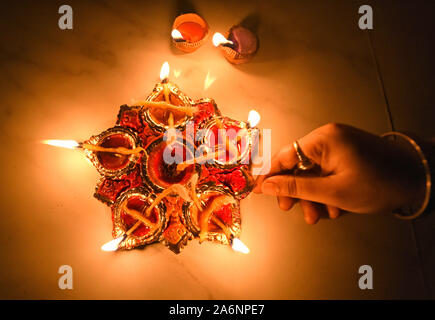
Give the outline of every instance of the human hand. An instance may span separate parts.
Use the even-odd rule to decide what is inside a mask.
[[[272,158],[270,172],[257,178],[254,192],[277,196],[280,208],[284,210],[290,210],[296,202],[300,202],[307,223],[314,224],[319,220],[320,216],[328,214],[330,218],[337,218],[343,210],[358,213],[374,213],[391,212],[419,201],[424,195],[425,182],[423,169],[418,161],[411,154],[380,137],[347,125],[337,124],[328,124],[316,129],[297,141],[305,155],[320,166],[320,174],[316,176],[295,175],[290,172],[299,161],[292,144],[285,146]]]

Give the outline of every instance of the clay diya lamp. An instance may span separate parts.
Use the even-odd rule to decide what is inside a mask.
[[[234,64],[240,64],[245,63],[252,59],[258,51],[259,45],[258,37],[248,29],[239,25],[233,27],[227,32],[225,36],[219,33],[215,33],[213,37],[213,43],[215,46],[220,48],[222,53],[226,59],[230,62]]]
[[[167,222],[165,213],[166,208],[163,202],[154,207],[148,213],[146,209],[151,206],[155,196],[149,193],[145,188],[139,187],[140,188],[129,189],[120,195],[112,208],[113,220],[113,230],[112,234],[115,239],[122,239],[116,248],[123,249],[130,249],[159,241],[159,238],[166,226]]]
[[[155,192],[159,193],[170,187],[172,185],[177,184],[186,185],[190,180],[194,172],[200,169],[196,164],[192,164],[188,165],[181,170],[178,169],[178,164],[187,161],[193,160],[194,156],[194,148],[191,144],[187,144],[185,140],[179,139],[169,144],[161,138],[159,138],[148,146],[146,150],[146,153],[142,160],[142,176],[144,180]]]
[[[194,13],[187,13],[179,16],[175,19],[173,25],[171,35],[174,46],[180,50],[187,53],[193,52],[203,45],[207,38],[209,33],[209,29],[208,25],[204,19],[198,15]]]
[[[185,203],[183,207],[183,216],[190,231],[195,235],[199,237],[200,242],[205,241],[213,241],[225,244],[231,244],[233,239],[240,236],[241,229],[240,206],[239,201],[230,193],[228,189],[222,187],[209,185],[204,185],[197,191],[197,200],[189,203]]]
[[[224,117],[214,116],[199,126],[200,131],[199,140],[201,145],[209,152],[219,154],[212,161],[208,161],[207,164],[213,166],[225,169],[232,168],[241,164],[249,164],[249,158],[251,146],[251,135],[247,123]]]
[[[105,131],[98,135],[92,137],[87,141],[83,142],[90,148],[94,147],[95,150],[89,149],[84,149],[85,153],[88,158],[97,169],[99,173],[107,177],[114,178],[120,177],[131,172],[134,168],[136,163],[140,156],[139,152],[128,154],[121,154],[114,152],[95,151],[99,149],[107,149],[112,150],[118,148],[130,149],[139,151],[138,141],[135,133],[126,128],[116,126]]]
[[[143,104],[143,111],[144,119],[155,131],[164,132],[169,129],[174,128],[179,129],[183,129],[186,123],[192,118],[195,108],[193,108],[191,99],[182,92],[179,87],[168,80],[169,70],[169,65],[166,61],[162,66],[160,76],[161,82],[156,85],[151,93]]]

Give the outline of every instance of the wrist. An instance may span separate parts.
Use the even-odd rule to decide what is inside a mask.
[[[404,134],[399,132],[390,132],[382,135],[382,138],[389,140],[400,152],[400,161],[406,163],[403,174],[407,189],[407,193],[402,200],[404,200],[396,211],[395,209],[395,214],[398,218],[410,220],[419,217],[425,210],[428,206],[432,190],[431,183],[432,176],[430,166],[426,156],[421,146],[423,142]]]

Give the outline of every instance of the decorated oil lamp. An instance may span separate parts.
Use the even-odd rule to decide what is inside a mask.
[[[249,169],[255,134],[258,130],[254,128],[259,119],[258,113],[250,111],[249,122],[241,122],[222,116],[215,102],[211,98],[193,101],[181,92],[177,86],[168,81],[169,65],[163,64],[160,81],[145,101],[136,103],[132,106],[121,105],[115,126],[81,143],[71,140],[48,140],[44,143],[75,149],[82,149],[101,175],[94,196],[111,208],[113,224],[113,239],[102,246],[103,251],[134,248],[160,241],[177,254],[191,240],[195,237],[202,241],[215,241],[229,245],[236,251],[248,254],[249,250],[239,239],[241,227],[240,218],[240,200],[247,196],[253,187],[253,179]],[[208,153],[198,156],[193,132],[187,132],[192,125],[195,130],[204,129],[202,138]],[[175,135],[173,139],[167,139],[167,132],[177,128],[182,135]],[[219,135],[219,128],[225,132],[225,140],[216,140],[215,131]],[[220,151],[215,145],[223,147],[223,156],[219,159]]]
[[[208,163],[213,166],[218,166],[224,168],[230,168],[238,165],[247,159],[251,142],[249,133],[244,134],[246,127],[246,123],[223,117],[213,117],[199,128],[203,130],[204,136],[200,143],[210,151],[218,152],[219,156],[213,161]],[[238,135],[240,131],[242,134]]]
[[[158,131],[163,132],[169,129],[175,128],[179,129],[185,126],[186,122],[190,120],[194,112],[191,100],[174,84],[170,82],[168,78],[170,69],[169,70],[169,65],[166,61],[162,66],[160,74],[161,82],[156,85],[152,93],[147,98],[145,102],[141,103],[144,107],[144,119],[151,127]]]
[[[253,142],[257,142],[258,138],[258,130],[254,128],[258,123],[260,119],[258,112],[251,110],[248,117],[248,122],[237,121],[226,117],[214,116],[200,125],[202,136],[200,140],[202,146],[209,150],[213,150],[219,154],[218,158],[208,164],[226,169],[245,164],[250,164],[251,153]]]
[[[194,51],[198,49],[204,43],[207,38],[209,31],[208,25],[204,19],[198,15],[194,13],[186,13],[178,16],[174,21],[171,36],[175,47],[184,52],[189,53]]]
[[[138,146],[138,140],[136,134],[132,131],[123,127],[113,127],[91,138],[82,144],[88,147],[85,150],[85,154],[96,168],[99,173],[107,177],[119,177],[128,173],[133,169],[140,155],[139,152],[128,154],[123,154],[112,152],[108,152],[108,150],[114,150],[118,148],[122,148],[134,151]]]
[[[221,51],[226,59],[230,62],[234,64],[241,64],[247,62],[253,58],[257,52],[259,47],[258,43],[258,39],[256,35],[248,29],[242,26],[238,25],[233,27],[227,32],[226,37],[220,33],[215,33],[213,36],[213,43],[216,47],[220,47]]]
[[[119,196],[112,209],[113,229],[113,236],[115,239],[103,246],[101,250],[108,251],[114,251],[118,249],[129,249],[158,241],[166,225],[166,217],[165,213],[166,209],[164,203],[162,202],[155,206],[148,213],[146,209],[150,207],[153,201],[156,197],[148,192],[144,187],[130,189]]]
[[[224,244],[232,244],[233,239],[239,236],[241,229],[240,206],[239,201],[232,195],[227,188],[205,185],[199,189],[195,200],[190,203],[186,203],[183,209],[184,218],[189,229],[194,235],[198,236],[200,242],[207,241],[215,241]]]

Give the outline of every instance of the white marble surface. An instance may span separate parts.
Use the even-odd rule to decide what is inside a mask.
[[[169,61],[172,68],[181,71],[180,77],[171,79],[193,98],[209,96],[215,99],[223,114],[244,120],[253,106],[262,114],[261,128],[272,128],[272,147],[274,151],[318,126],[331,121],[349,123],[379,134],[389,129],[384,100],[379,89],[366,34],[357,28],[357,4],[345,1],[331,5],[321,1],[288,2],[262,1],[198,1],[193,4],[214,31],[224,31],[251,14],[259,16],[260,52],[251,63],[236,67],[228,63],[210,43],[191,54],[181,54],[170,46],[169,33],[175,11],[175,2],[137,1],[71,1],[74,12],[74,30],[61,32],[57,26],[59,2],[39,3],[20,1],[12,6],[1,4],[0,67],[1,112],[0,141],[1,145],[0,170],[4,182],[1,186],[0,259],[0,298],[113,299],[207,299],[418,298],[426,295],[411,225],[388,216],[347,215],[336,221],[323,220],[316,226],[305,225],[299,206],[288,213],[280,212],[274,198],[251,194],[242,204],[243,231],[242,240],[252,249],[249,255],[236,254],[224,246],[191,242],[179,256],[160,244],[129,252],[105,253],[98,248],[111,237],[110,210],[92,197],[98,175],[79,152],[51,148],[37,142],[42,139],[53,138],[82,140],[113,125],[120,105],[146,96],[153,88],[163,61]],[[364,292],[358,288],[358,267],[364,264],[372,265],[375,275],[374,290]],[[57,269],[64,264],[72,265],[74,272],[74,290],[59,290]],[[202,87],[207,72],[218,79],[206,92]]]

